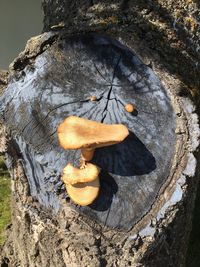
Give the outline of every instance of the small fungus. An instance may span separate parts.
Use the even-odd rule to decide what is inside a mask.
[[[135,109],[134,105],[133,105],[129,103],[125,105],[125,110],[130,113],[132,113]]]
[[[80,168],[75,168],[70,162],[64,169],[62,178],[66,186],[67,191],[71,199],[76,203],[82,206],[85,206],[90,204],[95,200],[98,195],[100,186],[99,179],[98,175],[99,175],[100,170],[95,164],[88,163],[93,157],[95,149],[116,144],[123,141],[127,137],[129,133],[128,128],[121,124],[116,124],[110,125],[74,116],[70,116],[63,121],[58,127],[57,132],[60,145],[65,149],[81,149],[81,163]]]
[[[97,101],[97,98],[94,94],[93,96],[90,96],[90,101],[95,102],[93,101]]]

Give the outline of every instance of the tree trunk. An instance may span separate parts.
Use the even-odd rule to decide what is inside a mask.
[[[197,23],[198,3],[165,1],[117,1],[44,1],[44,34],[29,40],[25,49],[15,60],[9,70],[9,82],[0,99],[0,117],[4,127],[0,134],[0,152],[5,153],[7,165],[12,176],[12,225],[8,232],[8,239],[2,250],[1,266],[134,266],[184,266],[185,257],[198,178],[199,144],[199,126],[194,104],[189,98],[199,104],[198,49],[199,24]],[[92,162],[101,168],[99,196],[93,204],[85,207],[75,205],[69,198],[61,179],[61,174],[65,165],[70,162],[77,166],[81,154],[77,151],[64,151],[58,144],[56,130],[60,122],[71,115],[82,117],[106,123],[123,123],[129,128],[129,137],[120,144],[96,150]],[[129,113],[124,108],[127,103],[134,104],[135,112]],[[89,101],[92,95],[97,96],[97,101]]]

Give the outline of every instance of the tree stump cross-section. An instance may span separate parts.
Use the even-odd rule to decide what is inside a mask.
[[[91,225],[96,232],[99,228],[106,239],[106,235],[118,235],[117,239],[122,238],[126,244],[127,238],[137,243],[140,237],[153,236],[157,229],[156,223],[162,219],[167,209],[181,200],[183,194],[182,189],[186,181],[184,175],[193,176],[196,164],[192,152],[197,148],[198,126],[192,133],[188,128],[188,117],[193,125],[197,125],[196,115],[190,102],[186,102],[184,111],[180,99],[175,98],[172,91],[164,87],[157,76],[151,68],[143,63],[136,53],[116,39],[103,34],[92,33],[71,35],[63,34],[58,38],[57,33],[45,33],[28,44],[25,51],[14,61],[8,86],[0,99],[1,106],[0,115],[4,124],[11,132],[13,144],[22,162],[23,169],[28,181],[31,196],[40,203],[42,207],[59,217],[62,211],[71,210],[81,219],[78,223]],[[101,188],[99,196],[94,203],[86,207],[81,207],[70,202],[61,180],[61,172],[68,162],[77,167],[80,161],[80,151],[63,150],[59,145],[56,131],[59,124],[67,117],[71,115],[111,124],[118,123],[126,125],[129,130],[129,135],[122,143],[108,147],[96,149],[92,162],[101,168],[100,179]],[[134,106],[134,110],[131,114],[125,110],[126,103],[130,103]],[[29,56],[31,49],[37,51],[37,46],[44,48],[34,56]],[[91,101],[91,96],[96,96],[95,101]]]
[[[159,80],[150,68],[141,62],[132,51],[115,40],[103,35],[92,34],[78,36],[74,35],[60,41],[38,57],[32,70],[25,68],[20,79],[11,81],[4,97],[9,100],[9,105],[6,104],[5,121],[16,134],[16,140],[24,159],[24,165],[30,185],[31,195],[37,198],[44,206],[59,209],[59,200],[56,194],[56,188],[60,181],[60,175],[66,163],[71,162],[75,165],[79,163],[80,155],[77,151],[64,151],[58,146],[56,131],[58,125],[67,117],[73,115],[110,124],[121,123],[127,126],[130,132],[128,138],[120,144],[96,150],[93,162],[103,170],[100,175],[101,185],[101,191],[98,199],[90,207],[76,207],[81,213],[85,214],[107,226],[128,230],[132,227],[150,210],[158,195],[162,186],[169,178],[176,140],[175,129],[176,123],[173,109],[166,91],[162,86]],[[132,103],[136,108],[135,113],[128,113],[125,109],[126,103]],[[97,101],[89,101],[92,95],[97,97]]]

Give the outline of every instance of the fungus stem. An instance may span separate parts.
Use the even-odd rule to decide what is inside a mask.
[[[82,148],[81,151],[81,156],[82,160],[86,162],[90,161],[93,157],[95,149],[91,148]]]

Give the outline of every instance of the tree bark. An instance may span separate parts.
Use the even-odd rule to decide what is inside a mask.
[[[2,250],[1,266],[149,266],[184,266],[185,257],[198,178],[199,146],[199,127],[195,106],[189,98],[193,98],[196,105],[199,101],[198,48],[199,25],[196,19],[198,12],[198,3],[153,1],[148,3],[141,1],[56,1],[47,1],[43,2],[44,16],[44,34],[29,40],[25,50],[15,60],[9,70],[9,83],[1,98],[1,120],[7,131],[7,138],[4,129],[0,135],[0,152],[5,153],[7,164],[12,177],[12,226],[8,231],[8,239]],[[58,144],[55,130],[59,122],[68,115],[75,115],[109,123],[125,122],[131,132],[125,143],[116,147],[98,150],[93,161],[102,168],[100,179],[102,191],[96,202],[92,205],[84,208],[73,205],[70,201],[60,180],[60,175],[65,163],[70,162],[76,163],[77,153],[61,151]],[[123,107],[126,101],[136,104],[137,114],[126,114]],[[95,93],[99,99],[95,104],[88,100],[89,96]]]

